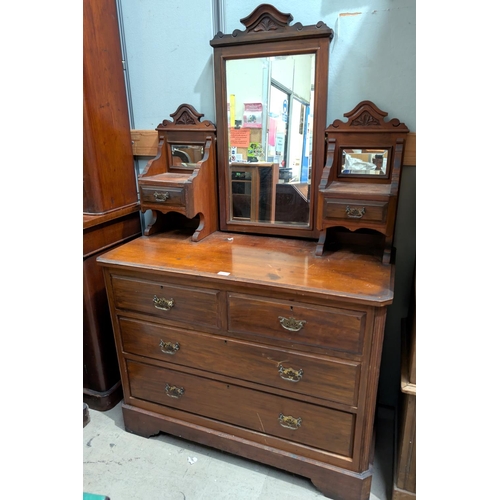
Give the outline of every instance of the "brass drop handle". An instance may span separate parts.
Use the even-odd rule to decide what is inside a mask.
[[[185,391],[184,388],[180,387],[172,386],[167,383],[165,387],[165,391],[167,395],[168,396],[172,398],[178,399],[183,395]]]
[[[307,321],[301,320],[297,320],[293,317],[287,318],[280,316],[278,318],[280,321],[281,326],[285,329],[291,331],[296,332],[302,329],[302,328],[306,322]]]
[[[156,192],[155,190],[154,195],[154,197],[156,201],[163,202],[167,200],[170,196],[169,192]]]
[[[297,382],[300,381],[303,375],[303,369],[295,370],[291,368],[286,368],[284,367],[280,364],[278,368],[278,371],[281,378],[285,380],[293,382]]]
[[[153,301],[155,308],[168,311],[172,309],[174,305],[174,299],[172,298],[170,299],[160,298],[155,295],[154,294]]]
[[[366,212],[365,207],[361,208],[362,209],[356,208],[351,208],[348,206],[346,206],[346,211],[347,217],[354,218],[362,218]]]
[[[298,429],[301,425],[302,421],[302,417],[295,418],[291,416],[286,416],[281,413],[280,412],[279,419],[278,417],[279,422],[282,427],[294,430]]]
[[[180,346],[178,342],[174,343],[170,342],[165,342],[161,340],[159,345],[162,352],[166,354],[173,355],[179,350]]]

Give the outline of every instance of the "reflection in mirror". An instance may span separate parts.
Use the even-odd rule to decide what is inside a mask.
[[[197,162],[202,160],[203,156],[203,145],[184,145],[176,144],[171,146],[172,164],[174,168],[181,167],[189,167],[193,168]]]
[[[229,164],[230,193],[230,220],[239,221],[263,222],[278,224],[308,225],[310,221],[310,193],[313,139],[313,127],[315,54],[298,54],[281,56],[226,60]]]
[[[376,175],[383,176],[387,175],[387,170],[389,150],[385,149],[366,149],[344,148],[342,151],[342,159],[340,167],[340,174],[343,175],[369,176]]]

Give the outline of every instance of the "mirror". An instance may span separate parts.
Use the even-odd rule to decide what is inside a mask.
[[[189,169],[193,169],[197,162],[203,158],[203,146],[199,145],[173,144],[175,145],[171,145],[172,165],[173,168],[182,168],[189,167]]]
[[[262,5],[241,21],[247,28],[245,32],[236,30],[230,35],[217,34],[213,39],[217,122],[219,132],[217,142],[220,203],[220,229],[225,230],[269,234],[317,237],[315,226],[315,205],[319,180],[324,163],[324,143],[329,46],[333,31],[321,22],[314,26],[290,25],[293,16],[281,12],[269,5]]]
[[[308,194],[310,190],[313,130],[310,109],[314,94],[314,53],[293,55],[228,60],[226,66],[228,118],[228,131],[230,154],[228,167],[231,184],[229,191],[230,221],[247,221],[308,226],[310,209]],[[288,196],[280,195],[284,188]],[[294,191],[305,196],[293,196]],[[280,188],[277,184],[289,184]]]
[[[339,176],[372,176],[376,175],[380,177],[387,177],[388,171],[389,149],[360,148],[342,148],[341,153],[341,158]]]

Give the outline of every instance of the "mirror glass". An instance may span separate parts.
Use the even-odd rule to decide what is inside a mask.
[[[342,148],[341,155],[340,175],[372,176],[374,175],[383,176],[387,176],[389,152],[389,149],[355,148]]]
[[[172,162],[172,166],[181,168],[184,167],[193,166],[199,161],[203,158],[204,148],[200,145],[196,145],[176,144],[171,146]]]
[[[315,53],[226,60],[227,111],[229,160],[228,168],[230,220],[305,226],[310,225],[310,189],[312,168]]]

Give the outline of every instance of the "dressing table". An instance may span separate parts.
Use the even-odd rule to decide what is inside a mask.
[[[321,22],[311,27],[291,23],[293,17],[263,4],[241,21],[247,29],[228,35],[218,34],[213,38],[217,109],[217,186],[207,188],[207,199],[219,199],[218,227],[199,240],[183,227],[150,233],[100,256],[110,307],[124,393],[123,413],[126,430],[145,437],[164,432],[308,477],[326,497],[341,500],[368,500],[370,494],[374,415],[387,307],[393,302],[394,269],[369,252],[325,249],[317,256],[318,190],[325,161],[326,99],[329,45],[334,32]],[[302,149],[293,153],[300,159],[289,182],[281,182],[274,173],[271,190],[260,184],[259,204],[273,202],[274,219],[255,207],[250,218],[236,216],[232,172],[256,168],[232,157],[244,146],[231,144],[231,128],[244,121],[244,102],[255,102],[257,94],[263,106],[261,129],[262,163],[290,165],[295,135],[289,123],[301,123]],[[240,79],[242,62],[254,65],[257,61],[263,70],[253,77],[262,94],[254,93],[251,101]],[[287,120],[268,111],[272,108],[272,87],[287,95]],[[294,192],[303,205],[297,210],[295,197]],[[281,140],[265,140],[275,133]],[[307,125],[307,116],[315,118]]]

